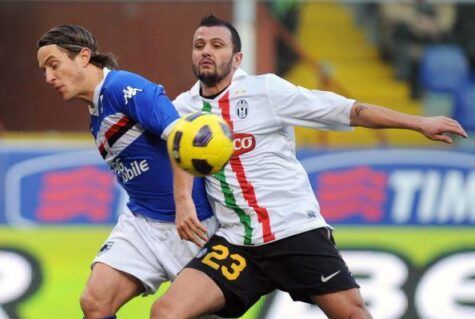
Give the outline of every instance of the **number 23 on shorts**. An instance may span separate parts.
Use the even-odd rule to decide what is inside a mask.
[[[219,244],[211,247],[212,250],[203,257],[202,262],[212,268],[216,270],[222,269],[221,270],[222,275],[229,280],[236,280],[239,276],[242,271],[246,268],[247,264],[245,258],[238,254],[229,254],[229,249],[223,245]],[[229,267],[220,264],[229,257],[233,262]]]

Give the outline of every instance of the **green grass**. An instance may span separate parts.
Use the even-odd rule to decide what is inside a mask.
[[[26,319],[41,318],[82,318],[78,302],[79,296],[89,275],[89,265],[99,248],[107,237],[111,229],[110,227],[44,227],[24,229],[13,229],[5,227],[0,227],[0,246],[18,248],[28,252],[40,261],[43,275],[43,283],[37,292],[22,303],[19,309],[19,316]],[[393,251],[405,257],[417,266],[422,266],[441,254],[465,248],[475,249],[475,230],[468,228],[415,228],[405,227],[401,228],[393,227],[337,227],[334,235],[340,249],[351,248],[376,248]],[[119,313],[119,318],[148,318],[151,305],[155,299],[165,291],[169,284],[164,284],[156,295],[144,298],[140,297],[133,300],[121,309]],[[246,319],[256,318],[262,305],[262,301],[242,317]]]
[[[425,264],[440,255],[453,251],[465,249],[475,249],[475,232],[473,228],[467,227],[396,227],[336,227],[334,234],[335,240],[340,248],[376,248],[394,251],[412,261],[415,266],[420,266]]]
[[[111,231],[111,227],[47,227],[24,229],[13,229],[5,227],[0,227],[0,247],[11,247],[23,250],[34,256],[40,262],[43,276],[43,282],[38,291],[28,299],[21,303],[19,310],[19,317],[24,319],[43,318],[82,318],[82,313],[79,306],[79,297],[90,273],[89,266],[96,253]],[[156,294],[152,296],[135,298],[121,309],[118,314],[118,318],[148,318],[152,302],[165,291],[169,284],[165,283]],[[241,318],[247,319],[254,318],[261,307],[257,305],[252,309]]]

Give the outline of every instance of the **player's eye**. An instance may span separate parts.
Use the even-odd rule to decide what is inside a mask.
[[[220,42],[217,42],[213,43],[213,46],[216,48],[221,48],[225,45],[224,44]]]
[[[50,62],[49,60],[45,66],[45,69],[48,68],[52,70],[54,70],[58,68],[59,66],[59,61],[55,60],[50,60]]]

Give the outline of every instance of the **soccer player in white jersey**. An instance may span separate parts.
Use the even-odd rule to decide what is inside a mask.
[[[88,104],[91,117],[91,131],[100,154],[117,176],[117,180],[131,198],[127,204],[130,211],[121,215],[111,234],[93,262],[90,276],[80,301],[85,318],[113,318],[120,307],[139,294],[147,295],[155,292],[163,281],[172,280],[185,264],[195,255],[199,248],[192,243],[180,239],[175,226],[175,212],[181,209],[198,213],[198,218],[212,233],[217,226],[206,196],[203,179],[198,179],[188,185],[179,184],[192,179],[173,178],[172,169],[166,148],[166,143],[161,137],[179,116],[166,94],[162,86],[151,82],[136,74],[121,70],[114,70],[117,64],[113,55],[100,53],[98,45],[93,35],[81,26],[63,25],[52,29],[39,39],[37,55],[39,67],[44,70],[46,82],[54,87],[65,101],[80,99]],[[173,167],[175,178],[186,173]],[[174,197],[180,199],[175,207]],[[176,192],[172,193],[175,182]]]
[[[263,295],[277,289],[288,292],[293,299],[317,305],[332,319],[351,319],[371,318],[359,292],[359,288],[340,255],[333,240],[331,229],[322,216],[305,171],[295,157],[292,127],[296,125],[329,130],[349,130],[353,126],[376,128],[400,128],[416,130],[430,139],[450,143],[452,139],[443,133],[453,133],[465,137],[466,133],[456,121],[445,117],[422,117],[403,114],[379,106],[358,102],[330,92],[311,90],[296,86],[272,74],[249,76],[239,66],[242,58],[239,36],[231,24],[209,15],[202,20],[193,37],[192,59],[194,72],[199,81],[190,90],[176,97],[174,105],[181,114],[198,111],[205,111],[221,115],[230,125],[233,130],[235,153],[224,169],[206,180],[207,191],[214,211],[221,225],[219,230],[180,274],[165,295],[152,306],[152,318],[189,318],[212,312],[225,317],[239,317]],[[181,216],[177,216],[179,233],[183,238],[193,241],[200,232],[194,212]]]

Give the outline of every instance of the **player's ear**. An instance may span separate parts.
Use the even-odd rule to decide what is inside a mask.
[[[85,47],[81,49],[81,50],[77,56],[79,59],[80,63],[82,67],[86,67],[89,63],[91,59],[92,53],[90,49]]]
[[[236,69],[237,68],[240,66],[242,59],[243,55],[242,52],[238,52],[234,54],[233,59],[233,65]]]

